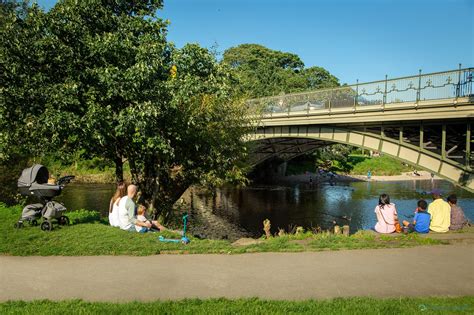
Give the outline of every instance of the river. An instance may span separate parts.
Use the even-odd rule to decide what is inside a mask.
[[[464,209],[465,213],[470,220],[474,221],[474,194],[457,187],[446,181],[416,180],[412,181],[386,182],[346,182],[333,184],[323,183],[311,186],[307,184],[296,183],[285,185],[256,185],[243,188],[229,187],[224,187],[217,189],[212,193],[193,188],[187,191],[185,198],[191,213],[204,210],[221,222],[236,226],[242,231],[246,231],[248,236],[258,237],[262,235],[262,221],[268,218],[271,222],[273,234],[280,228],[288,230],[296,226],[302,226],[307,229],[319,227],[326,229],[332,227],[334,219],[340,225],[349,223],[352,232],[373,227],[376,221],[374,211],[380,193],[386,193],[390,195],[391,200],[396,206],[401,219],[411,220],[418,200],[423,198],[430,202],[432,197],[425,193],[436,187],[441,189],[446,197],[448,193],[456,193],[458,197],[458,204]],[[106,217],[110,198],[114,191],[114,186],[106,184],[69,184],[58,199],[63,201],[66,207],[72,210],[79,209],[98,210]],[[347,221],[344,217],[351,218]]]

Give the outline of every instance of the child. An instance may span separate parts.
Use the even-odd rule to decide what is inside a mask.
[[[413,223],[411,225],[407,220],[403,221],[403,225],[408,228],[410,232],[414,231],[418,233],[428,233],[431,219],[431,215],[426,211],[427,207],[428,206],[426,201],[422,199],[420,200],[419,200],[417,204],[418,206],[415,212]]]
[[[138,208],[137,213],[137,220],[141,222],[149,222],[152,226],[152,228],[155,228],[161,231],[165,230],[164,226],[163,226],[157,221],[150,221],[145,217],[146,211],[146,209],[144,205],[140,205]],[[143,227],[144,226],[135,225],[136,231],[140,233],[145,233],[151,230],[151,228]]]

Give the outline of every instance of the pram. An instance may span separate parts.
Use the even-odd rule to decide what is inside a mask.
[[[39,199],[41,203],[30,204],[24,207],[21,218],[15,224],[15,228],[19,228],[23,227],[25,221],[34,226],[38,225],[38,219],[43,218],[41,225],[41,230],[46,231],[51,231],[53,227],[53,219],[56,219],[59,225],[69,225],[69,218],[63,214],[67,209],[61,203],[52,200],[54,197],[59,196],[62,190],[75,176],[69,176],[61,177],[56,184],[48,184],[49,174],[48,169],[42,165],[36,164],[31,167],[24,169],[18,181],[18,187],[21,195],[25,196],[29,196],[33,195]]]

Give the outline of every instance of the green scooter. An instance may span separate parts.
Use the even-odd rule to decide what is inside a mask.
[[[183,226],[184,224],[183,233],[181,239],[167,239],[160,235],[158,238],[158,240],[162,242],[175,243],[180,243],[187,244],[190,242],[189,238],[186,237],[186,231],[188,215],[187,213],[183,215]]]

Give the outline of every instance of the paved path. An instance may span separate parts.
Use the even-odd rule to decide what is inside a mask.
[[[356,296],[391,297],[408,296],[428,296],[447,295],[451,296],[474,295],[474,244],[451,245],[396,249],[357,250],[291,253],[266,253],[235,255],[164,255],[141,257],[119,256],[69,257],[22,257],[0,256],[0,301],[11,300],[51,299],[56,300],[77,298],[93,301],[117,301],[223,297],[231,298],[256,297],[268,299],[293,299],[326,298]]]

